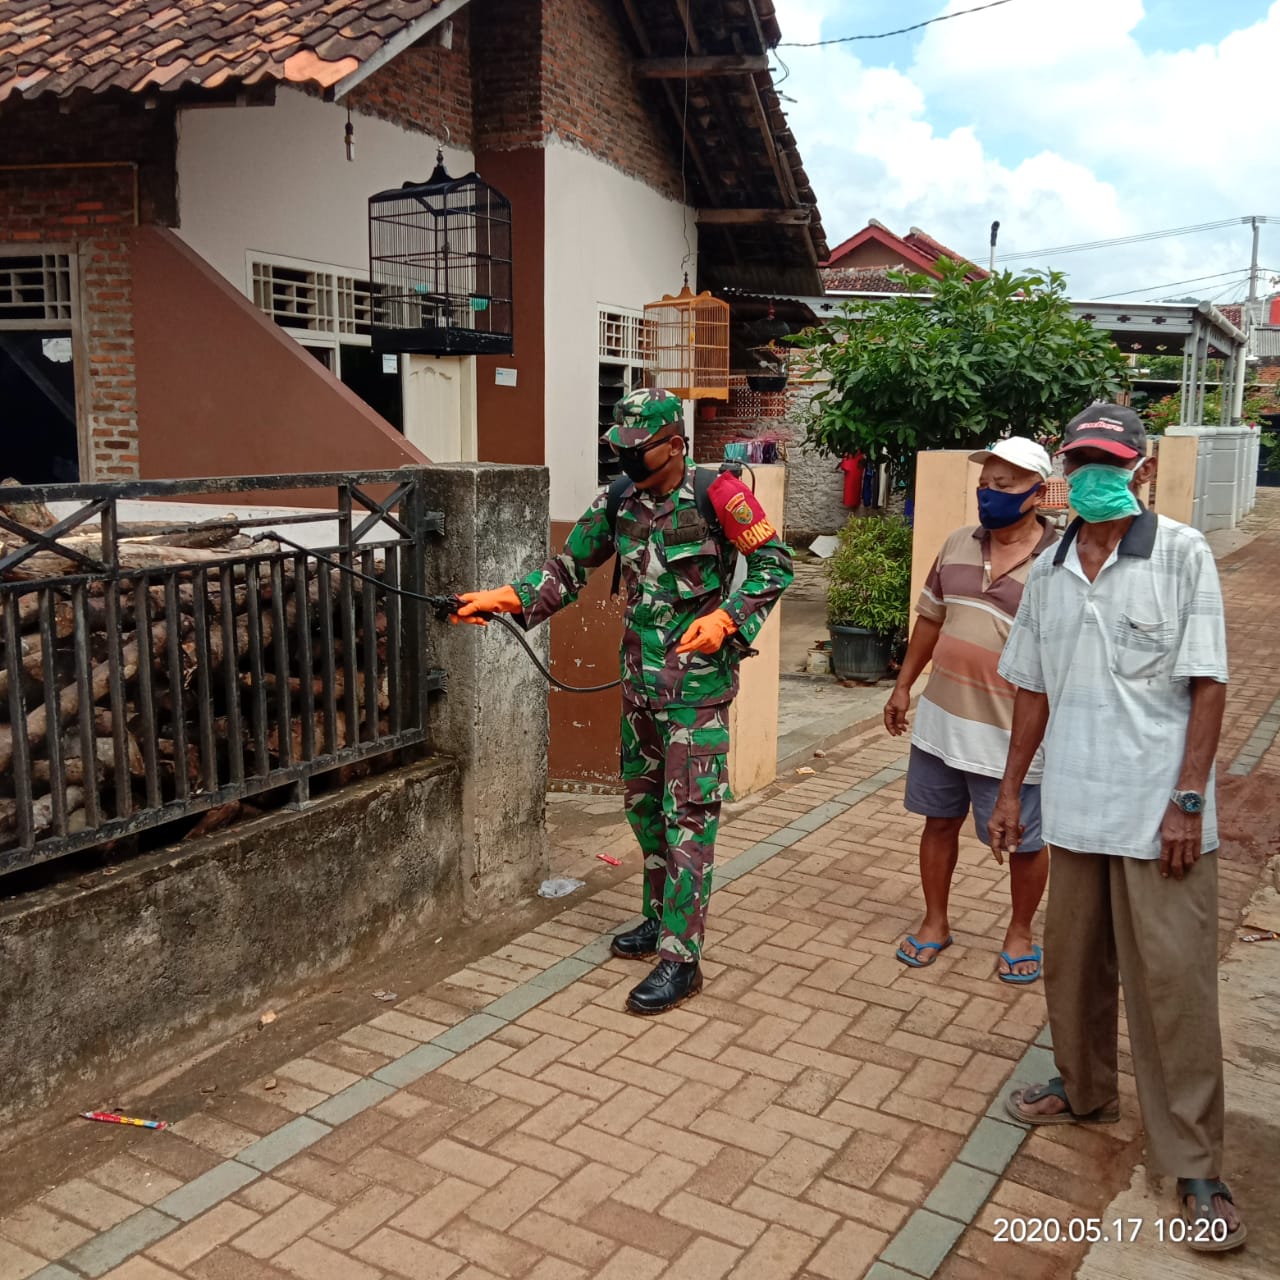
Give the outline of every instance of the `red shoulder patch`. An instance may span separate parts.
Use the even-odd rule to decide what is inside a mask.
[[[725,471],[709,485],[708,493],[725,535],[739,551],[747,553],[776,536],[776,531],[755,496],[739,478]]]

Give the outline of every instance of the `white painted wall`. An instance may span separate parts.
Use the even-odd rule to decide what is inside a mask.
[[[598,392],[598,310],[601,306],[635,308],[679,291],[685,247],[681,206],[599,160],[552,139],[546,149],[546,313],[546,457],[550,472],[550,507],[553,520],[576,520],[597,493],[596,463]],[[696,255],[697,242],[693,211],[686,212],[690,246]],[[689,267],[691,277],[696,276],[696,256]]]
[[[252,251],[344,267],[363,278],[368,274],[367,198],[376,192],[431,176],[438,144],[429,137],[371,117],[354,114],[355,161],[345,160],[345,108],[282,87],[272,108],[183,108],[178,117],[179,236],[245,294],[250,293],[245,256]],[[464,175],[475,167],[471,152],[445,147],[445,165],[453,175]]]

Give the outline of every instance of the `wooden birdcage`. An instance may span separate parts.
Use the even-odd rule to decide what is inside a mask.
[[[670,391],[683,399],[727,400],[729,396],[729,304],[705,292],[695,295],[690,291],[687,279],[680,293],[646,305],[644,309],[644,332],[646,363],[652,385]]]
[[[369,201],[370,274],[374,291],[375,319],[372,334],[375,351],[433,354],[510,354],[513,349],[512,270],[512,224],[510,201],[473,172],[455,180],[446,171],[440,154],[430,180],[375,194]]]

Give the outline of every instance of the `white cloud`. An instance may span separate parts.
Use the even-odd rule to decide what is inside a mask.
[[[1256,23],[1209,46],[1145,54],[1133,36],[1143,15],[1142,0],[1021,0],[997,11],[928,27],[907,70],[874,65],[875,45],[779,50],[793,72],[783,90],[798,100],[788,110],[834,245],[875,217],[898,231],[915,225],[983,261],[989,223],[1001,220],[1000,249],[1012,252],[1280,210],[1280,166],[1275,165],[1274,125],[1261,105],[1280,55],[1280,0]],[[1051,264],[1068,272],[1076,296],[1094,296],[1248,266],[1248,229],[1232,229],[1111,250],[1062,256]],[[786,41],[829,37],[856,20],[856,9],[835,0],[775,0]],[[1262,263],[1280,268],[1279,225],[1264,229]],[[1229,281],[1170,289],[1214,294]],[[973,0],[949,0],[948,9],[968,8]]]

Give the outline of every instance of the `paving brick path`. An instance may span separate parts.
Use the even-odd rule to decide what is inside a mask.
[[[892,958],[897,939],[918,921],[917,820],[901,810],[903,746],[869,730],[814,763],[818,772],[737,807],[724,830],[701,997],[654,1021],[624,1015],[621,1002],[643,969],[608,957],[607,935],[635,917],[639,860],[616,822],[599,834],[636,875],[568,905],[552,920],[190,1116],[169,1132],[113,1134],[112,1157],[0,1217],[0,1280],[61,1280],[108,1275],[114,1280],[492,1280],[718,1280],[833,1280],[1070,1274],[1084,1251],[1017,1249],[993,1241],[993,1220],[1004,1210],[1066,1218],[1098,1210],[1128,1181],[1139,1150],[1136,1102],[1126,1080],[1124,1122],[1101,1132],[1060,1128],[1031,1135],[999,1118],[999,1096],[1011,1077],[1034,1079],[1047,1067],[1043,992],[1000,984],[993,973],[1008,902],[1004,871],[966,838],[952,896],[954,944],[925,974],[905,969]],[[1235,670],[1222,759],[1280,773],[1280,749],[1263,729],[1280,693],[1279,606],[1267,592],[1280,562],[1280,503],[1267,501],[1256,541],[1225,563]],[[1229,929],[1257,879],[1256,868],[1225,868],[1223,922]]]

